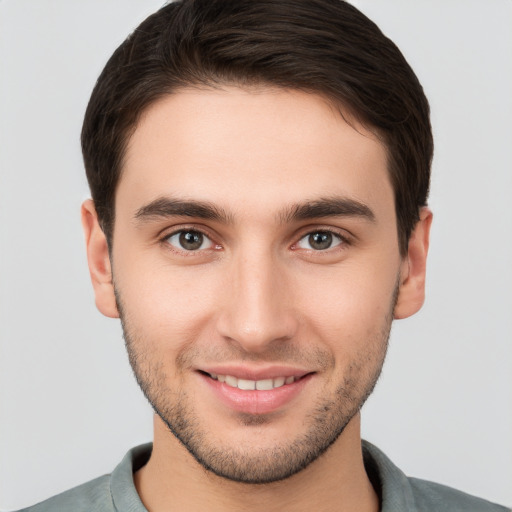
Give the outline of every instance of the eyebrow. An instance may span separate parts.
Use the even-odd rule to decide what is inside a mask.
[[[322,198],[300,204],[292,205],[279,215],[282,223],[327,217],[358,217],[375,223],[375,215],[371,209],[365,204],[353,199],[345,197],[337,197],[332,197]]]
[[[201,219],[219,221],[227,224],[232,222],[232,217],[224,210],[208,202],[163,197],[154,200],[138,209],[134,216],[135,219],[143,222],[147,221],[176,216],[199,218]]]
[[[365,204],[353,199],[344,197],[328,197],[288,206],[277,216],[281,224],[327,217],[359,217],[375,223],[375,213]],[[192,200],[188,200],[166,197],[162,197],[154,200],[138,209],[133,217],[137,220],[143,222],[171,217],[187,217],[218,221],[225,224],[233,223],[233,216],[222,208],[208,202]]]

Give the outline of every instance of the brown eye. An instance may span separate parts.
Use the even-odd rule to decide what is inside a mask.
[[[342,243],[342,238],[338,235],[329,231],[316,231],[308,234],[301,239],[298,243],[298,247],[305,249],[313,250],[318,251],[326,250],[336,246]]]
[[[198,250],[211,248],[213,244],[209,238],[199,231],[191,230],[183,230],[175,233],[168,237],[167,240],[169,244],[178,249],[188,251],[198,251]]]

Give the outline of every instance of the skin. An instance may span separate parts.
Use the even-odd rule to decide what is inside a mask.
[[[378,510],[378,499],[365,473],[361,452],[359,408],[370,393],[383,365],[391,319],[412,316],[422,306],[431,212],[423,208],[404,257],[399,254],[393,192],[386,167],[386,149],[373,134],[354,121],[349,124],[322,97],[291,90],[226,88],[182,90],[157,102],[144,113],[129,143],[116,195],[116,215],[111,256],[91,201],[84,202],[82,213],[90,270],[98,308],[106,316],[122,318],[130,359],[140,384],[157,411],[152,459],[134,476],[137,489],[147,510],[203,510],[206,501],[210,510]],[[306,372],[309,376],[298,395],[273,411],[260,413],[257,405],[249,411],[237,411],[220,401],[203,372],[217,365],[229,366],[230,371],[260,371],[278,366]],[[201,249],[190,251],[180,246],[179,234],[186,230],[205,233]],[[206,218],[201,208],[188,209],[189,215],[171,213],[180,200],[213,207],[217,215]],[[319,249],[309,236],[333,232],[331,246]],[[298,215],[299,207],[327,200],[329,208]],[[266,484],[239,483],[252,477]],[[170,425],[182,442],[168,430]]]

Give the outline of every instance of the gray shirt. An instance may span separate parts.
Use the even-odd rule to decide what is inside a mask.
[[[393,464],[378,448],[363,440],[363,448],[365,467],[369,477],[380,499],[382,512],[512,512],[511,510],[442,485],[426,481],[408,477]],[[74,488],[19,512],[147,512],[138,495],[133,480],[133,473],[147,462],[153,445],[149,443],[130,450],[113,472]]]

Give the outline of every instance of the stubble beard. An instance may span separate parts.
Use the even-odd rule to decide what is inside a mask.
[[[154,410],[171,432],[203,468],[219,476],[235,482],[250,484],[264,484],[283,480],[301,471],[322,455],[336,441],[352,418],[356,415],[372,392],[380,376],[388,345],[394,309],[398,294],[398,285],[394,293],[389,313],[385,318],[380,330],[371,340],[365,340],[365,348],[347,368],[340,384],[332,395],[319,401],[312,412],[305,418],[306,431],[297,438],[284,441],[270,449],[254,449],[249,442],[248,447],[218,446],[207,427],[202,424],[185,389],[169,389],[166,372],[162,361],[154,360],[140,348],[147,346],[141,338],[135,334],[128,321],[120,296],[116,290],[116,298],[129,360],[136,379],[144,394]],[[240,414],[240,423],[248,428],[260,426],[271,420],[265,415]],[[326,368],[335,363],[329,352],[316,352],[314,358]],[[182,365],[191,355],[183,354]]]

